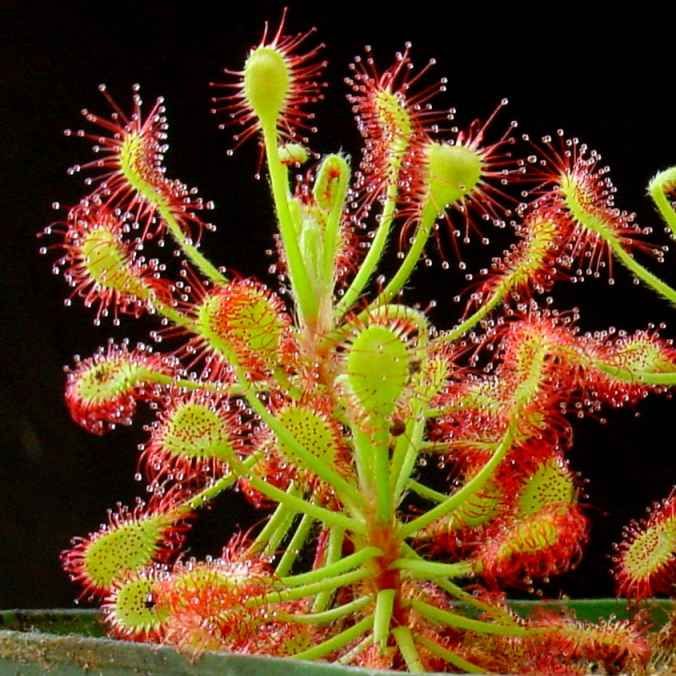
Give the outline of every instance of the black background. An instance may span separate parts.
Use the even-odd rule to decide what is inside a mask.
[[[66,176],[65,167],[88,157],[88,144],[62,137],[63,128],[80,126],[79,108],[107,111],[95,85],[105,81],[116,98],[127,105],[131,83],[141,82],[146,101],[165,95],[171,120],[168,174],[200,186],[202,194],[216,201],[217,234],[208,236],[204,248],[220,264],[265,277],[273,222],[265,183],[253,181],[255,152],[249,146],[232,158],[224,156],[229,141],[208,114],[208,80],[217,79],[224,64],[236,68],[259,36],[265,17],[277,21],[281,4],[268,2],[216,3],[126,2],[106,3],[1,3],[0,38],[2,172],[0,217],[2,370],[0,377],[0,607],[69,607],[76,592],[59,569],[58,554],[72,535],[95,529],[116,499],[129,503],[142,487],[134,482],[135,446],[144,436],[138,427],[96,439],[71,423],[62,402],[63,366],[75,351],[87,356],[109,336],[145,339],[150,323],[91,326],[91,316],[78,304],[64,308],[64,280],[51,276],[49,262],[37,254],[36,232],[54,217],[50,202],[75,203],[83,188],[77,179]],[[641,222],[657,225],[655,238],[661,245],[667,241],[643,192],[651,173],[676,162],[673,56],[656,14],[650,22],[616,12],[592,19],[587,8],[541,2],[538,9],[494,9],[493,4],[413,2],[408,6],[362,2],[291,3],[290,30],[316,24],[328,46],[330,88],[328,100],[319,110],[321,129],[316,149],[358,151],[358,141],[341,85],[348,61],[366,44],[372,44],[382,65],[409,39],[421,64],[434,55],[451,83],[443,105],[457,105],[460,121],[487,114],[503,95],[513,102],[504,120],[519,119],[522,129],[538,136],[562,127],[602,151],[620,188],[619,205],[638,212]],[[606,428],[589,419],[579,423],[571,463],[589,479],[593,541],[580,568],[546,590],[598,597],[611,593],[607,556],[622,524],[667,493],[674,480],[673,401],[652,399],[640,406],[640,417],[630,410],[609,413]],[[585,330],[613,325],[631,330],[671,319],[674,312],[619,271],[613,291],[602,282],[556,288],[558,308],[580,306]],[[236,498],[225,497],[199,523],[190,539],[194,553],[217,552],[235,525],[251,523],[251,514]],[[450,299],[463,284],[460,273],[443,273],[438,263],[417,275],[415,297],[439,301],[433,317],[442,327],[453,324],[459,309]],[[470,267],[476,270],[500,249],[470,251]],[[676,257],[672,251],[660,273],[673,284]]]

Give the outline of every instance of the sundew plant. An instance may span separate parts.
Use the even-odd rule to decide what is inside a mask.
[[[368,48],[348,66],[348,100],[364,143],[357,161],[342,152],[320,156],[312,150],[313,105],[324,97],[322,46],[314,44],[314,31],[288,34],[284,19],[250,50],[240,70],[229,70],[213,87],[212,110],[222,127],[234,127],[234,152],[248,140],[259,146],[259,175],[268,182],[276,216],[274,288],[205,259],[199,241],[216,228],[205,217],[213,205],[164,170],[168,125],[163,98],[144,106],[137,84],[128,109],[99,87],[110,109],[104,114],[83,110],[85,128],[65,132],[93,145],[93,156],[68,171],[85,175],[86,194],[43,232],[44,248],[72,289],[70,296],[95,312],[95,324],[148,315],[157,322],[148,344],[112,341],[67,369],[66,403],[74,421],[97,436],[132,423],[139,405],[147,406],[153,421],[142,429],[137,479],[145,483],[145,498],[110,511],[101,529],[73,540],[61,562],[86,599],[99,601],[110,635],[129,640],[166,643],[195,656],[208,649],[255,653],[414,672],[586,673],[591,665],[637,673],[669,662],[673,626],[651,636],[641,606],[633,619],[582,622],[570,614],[542,609],[523,619],[507,603],[508,590],[533,590],[579,563],[587,540],[589,520],[579,478],[565,457],[573,442],[572,420],[588,415],[600,418],[607,407],[633,406],[651,393],[664,394],[676,384],[676,347],[657,330],[582,332],[577,310],[558,310],[548,291],[559,282],[611,276],[616,263],[673,306],[676,292],[635,258],[663,261],[667,246],[651,243],[630,213],[615,205],[616,190],[599,154],[562,131],[535,141],[503,120],[504,99],[487,119],[458,128],[452,110],[436,107],[446,81],[433,76],[433,62],[416,69],[409,44],[384,68]],[[676,494],[672,492],[628,528],[612,556],[618,595],[638,600],[673,592],[676,569]],[[436,242],[446,254],[442,267],[457,263],[465,245],[492,225],[513,233],[512,243],[475,276],[464,296],[464,314],[452,328],[436,328],[419,306],[406,303],[404,291]],[[259,514],[255,527],[225,538],[207,560],[192,559],[183,551],[191,524],[222,492],[239,490]],[[647,190],[670,238],[676,237],[676,167],[657,173]],[[438,294],[451,299],[464,290],[440,287]]]

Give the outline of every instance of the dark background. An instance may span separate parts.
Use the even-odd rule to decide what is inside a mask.
[[[280,3],[245,2],[228,11],[212,9],[211,3],[123,2],[110,3],[1,3],[0,37],[2,178],[0,319],[2,370],[0,374],[0,607],[70,606],[76,592],[59,569],[58,554],[72,536],[94,530],[117,499],[129,503],[142,487],[133,481],[136,444],[144,439],[140,429],[125,429],[103,438],[89,436],[70,421],[62,401],[63,366],[75,351],[87,356],[110,336],[145,339],[151,323],[91,326],[91,315],[79,304],[64,308],[65,283],[50,274],[49,261],[37,255],[36,232],[55,217],[50,202],[75,203],[83,188],[77,179],[66,176],[65,167],[89,157],[88,143],[62,137],[63,128],[80,126],[79,108],[108,112],[95,86],[102,81],[126,107],[132,82],[141,82],[146,101],[166,95],[170,120],[169,174],[200,186],[202,194],[218,203],[213,218],[220,230],[206,239],[205,249],[220,264],[265,277],[272,229],[271,208],[265,183],[253,181],[255,152],[249,147],[226,159],[229,136],[218,131],[209,113],[207,81],[218,78],[224,64],[237,68],[258,37],[265,17],[277,21]],[[513,102],[504,120],[519,119],[522,129],[538,136],[562,127],[600,149],[613,168],[621,206],[638,212],[641,222],[656,225],[655,241],[667,242],[643,191],[652,173],[676,162],[672,40],[660,33],[658,16],[644,26],[640,17],[611,14],[592,20],[587,9],[541,3],[540,9],[496,10],[492,5],[416,2],[407,7],[365,2],[291,3],[290,28],[295,31],[316,23],[331,59],[329,100],[321,107],[318,149],[357,151],[358,141],[342,86],[346,65],[364,44],[372,44],[382,65],[409,39],[421,64],[434,55],[450,83],[444,106],[456,105],[462,122],[487,114],[503,95]],[[640,514],[648,503],[666,495],[674,480],[673,401],[653,398],[640,407],[640,418],[631,410],[609,413],[606,428],[587,418],[577,425],[576,444],[569,457],[589,482],[593,540],[582,566],[546,591],[593,596],[611,594],[607,557],[623,523]],[[559,308],[580,306],[585,330],[613,325],[630,330],[672,319],[673,311],[619,271],[613,292],[602,282],[556,288]],[[237,523],[248,524],[251,517],[236,498],[225,497],[199,521],[190,541],[196,554],[216,552]],[[416,277],[417,296],[439,301],[433,317],[441,326],[451,326],[459,310],[450,299],[463,284],[460,273],[442,273],[438,263]],[[478,270],[499,248],[469,254],[470,268]],[[675,255],[670,253],[660,273],[673,284]]]

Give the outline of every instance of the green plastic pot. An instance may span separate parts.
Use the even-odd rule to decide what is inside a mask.
[[[0,610],[0,675],[31,676],[38,675],[69,676],[80,674],[114,676],[132,675],[196,676],[339,676],[395,673],[351,668],[322,663],[223,653],[207,653],[194,663],[168,647],[106,639],[97,611],[90,610]],[[625,602],[613,599],[538,602],[516,601],[511,605],[519,614],[528,615],[535,605],[556,608],[572,608],[580,620],[596,620],[612,616],[622,618],[628,615]],[[657,627],[665,622],[669,611],[676,610],[676,601],[651,600],[646,602]]]

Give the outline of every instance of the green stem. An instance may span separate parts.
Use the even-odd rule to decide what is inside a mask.
[[[450,331],[444,333],[435,341],[435,344],[445,344],[453,342],[459,339],[472,329],[498,306],[504,299],[508,289],[507,285],[500,284],[496,288],[490,298],[471,315]]]
[[[411,608],[424,617],[434,622],[455,628],[479,633],[504,636],[517,636],[521,637],[541,633],[537,630],[531,630],[517,625],[511,626],[471,619],[458,614],[443,610],[420,600],[415,599],[410,602]]]
[[[263,556],[272,558],[276,556],[280,545],[288,533],[297,514],[294,510],[289,509],[285,513],[278,526],[270,535],[263,551]],[[287,490],[286,494],[290,496],[298,496],[297,490]]]
[[[431,418],[440,417],[448,415],[451,413],[461,411],[465,408],[462,402],[462,397],[460,400],[446,406],[442,407],[436,407],[430,408],[425,411],[425,418]]]
[[[340,512],[329,510],[309,502],[289,492],[283,491],[252,473],[251,468],[245,467],[230,449],[223,448],[224,452],[227,456],[230,466],[241,476],[246,476],[251,486],[267,497],[277,502],[285,505],[289,509],[309,515],[331,526],[337,526],[363,535],[366,531],[365,524]]]
[[[644,267],[633,258],[624,247],[621,240],[612,228],[601,215],[592,211],[588,211],[578,198],[577,192],[573,182],[569,181],[563,188],[566,205],[575,219],[586,229],[603,240],[623,265],[648,286],[673,304],[676,304],[676,291]]]
[[[452,449],[451,442],[426,442],[421,444],[420,448],[420,452],[432,454],[433,453],[447,453]]]
[[[667,300],[676,306],[676,290],[671,287],[648,270],[634,259],[624,248],[621,243],[615,236],[607,240],[608,243],[616,257],[639,279]]]
[[[390,478],[395,499],[396,501],[396,484],[399,478],[404,461],[409,448],[412,432],[416,422],[410,418],[407,420],[404,433],[397,438],[395,443],[391,461]]]
[[[350,650],[338,658],[337,662],[341,664],[349,664],[373,643],[373,638],[370,632]]]
[[[302,395],[302,391],[292,383],[287,374],[281,367],[275,367],[273,371],[273,376],[278,385],[288,393],[293,398],[297,400],[300,399]]]
[[[628,382],[639,382],[652,385],[663,385],[667,386],[676,385],[676,372],[654,372],[636,371],[629,369],[610,365],[600,361],[593,361],[595,367],[614,378]]]
[[[397,483],[394,490],[396,499],[399,500],[403,494],[409,478],[415,467],[419,452],[418,444],[410,443],[407,448],[401,467]]]
[[[327,284],[330,284],[331,294],[333,291],[333,285],[335,282],[335,266],[341,222],[346,198],[349,187],[350,176],[349,171],[340,173],[340,180],[335,189],[335,195],[331,210],[326,221],[325,230],[325,237],[323,249],[322,274],[323,278]]]
[[[195,334],[199,334],[199,331],[194,322],[191,318],[172,307],[172,306],[162,302],[155,296],[153,296],[151,300],[154,311],[168,319],[175,324],[182,327]]]
[[[279,503],[263,528],[259,533],[249,549],[251,553],[258,551],[267,544],[270,537],[279,527],[282,522],[286,519],[289,509],[285,504]],[[295,489],[295,485],[293,481],[286,490],[292,493]]]
[[[320,658],[342,648],[369,630],[373,619],[369,616],[359,621],[349,628],[335,635],[329,639],[313,647],[298,653],[293,656],[295,659],[312,660]]]
[[[382,653],[385,649],[388,642],[390,631],[390,625],[392,618],[396,593],[395,589],[381,589],[377,594],[373,628],[374,643],[378,646]]]
[[[392,519],[392,512],[393,508],[392,497],[390,486],[390,470],[388,440],[388,430],[380,428],[374,435],[372,443],[373,457],[373,475],[376,491],[377,517],[381,524],[389,524]]]
[[[233,485],[241,476],[234,472],[221,478],[186,501],[186,505],[190,510],[198,509],[216,497],[225,490]],[[261,453],[257,453],[244,460],[241,464],[249,470],[261,459]]]
[[[414,406],[412,426],[407,425],[407,430],[397,443],[392,462],[392,477],[397,479],[393,487],[394,499],[397,504],[407,484],[416,462],[425,427],[425,419],[422,413],[424,406],[419,403]]]
[[[402,558],[394,561],[389,568],[405,571],[410,573],[415,577],[422,577],[425,579],[431,579],[439,577],[464,577],[471,576],[474,571],[473,563],[464,561],[449,564],[429,561],[422,559]]]
[[[417,264],[427,242],[437,216],[437,210],[429,202],[423,210],[420,221],[412,242],[399,268],[393,277],[370,307],[376,307],[387,304],[397,295],[409,279]]]
[[[418,643],[425,648],[431,653],[457,668],[462,670],[467,673],[475,673],[482,674],[486,673],[484,669],[472,663],[453,652],[447,648],[440,646],[439,644],[423,635],[419,635],[417,638]]]
[[[409,672],[414,673],[424,673],[426,672],[414,643],[413,636],[410,629],[405,626],[397,626],[392,632]]]
[[[165,197],[151,184],[146,181],[135,165],[123,161],[122,172],[127,180],[143,199],[155,207],[166,225],[169,232],[179,247],[191,262],[208,278],[217,284],[227,284],[227,278],[207,259],[203,255],[184,233]]]
[[[482,602],[461,587],[446,579],[434,579],[434,584],[453,596],[463,601],[466,605],[471,606],[494,617],[498,621],[505,624],[515,624],[514,618],[504,609]]]
[[[347,481],[329,466],[303,447],[278,419],[271,413],[259,399],[255,387],[249,380],[245,371],[239,363],[237,357],[224,341],[220,341],[218,347],[232,367],[238,384],[249,405],[274,433],[278,440],[292,452],[310,470],[334,488],[337,495],[343,502],[358,512],[358,507],[363,501],[362,497],[354,485]],[[190,322],[189,326],[191,331],[199,333],[188,318],[184,318]]]
[[[255,608],[272,604],[285,603],[289,601],[297,600],[311,596],[323,591],[334,590],[344,586],[352,585],[370,577],[372,573],[363,569],[359,569],[342,575],[321,580],[317,582],[280,591],[274,591],[260,596],[252,597],[244,601],[243,606],[247,608]]]
[[[671,229],[673,234],[676,235],[676,213],[668,196],[667,189],[668,185],[676,186],[676,167],[672,167],[659,173],[649,182],[648,191],[654,203],[664,220]]]
[[[413,479],[409,479],[408,483],[408,487],[420,496],[430,501],[438,503],[442,503],[449,497],[448,495],[437,491]]]
[[[344,530],[340,528],[330,528],[329,535],[324,565],[331,565],[341,559],[342,555],[344,535]],[[327,591],[318,593],[313,604],[312,611],[319,612],[323,611],[329,607],[333,598],[333,591]]]
[[[351,555],[344,557],[333,563],[311,571],[293,576],[281,578],[282,583],[288,587],[294,587],[304,585],[330,577],[358,567],[367,561],[382,554],[381,550],[373,546],[369,546]]]
[[[361,534],[365,534],[366,528],[362,522],[338,512],[326,509],[293,495],[288,494],[256,476],[252,475],[250,471],[246,471],[242,474],[247,476],[250,484],[257,490],[276,502],[284,504],[290,509],[307,514],[331,526],[337,526]]]
[[[426,561],[423,559],[398,559],[389,566],[396,570],[403,570],[415,577],[421,577],[425,579],[433,579],[439,577],[466,577],[471,576],[474,572],[474,565],[469,561],[459,561],[456,563],[440,563],[436,561]]]
[[[392,514],[391,492],[389,485],[389,465],[388,432],[382,426],[382,421],[378,421],[381,426],[376,432],[368,434],[362,432],[356,424],[352,430],[355,446],[355,456],[360,486],[369,499],[375,493],[378,520],[384,524],[390,522]]]
[[[515,624],[514,618],[507,611],[495,606],[482,602],[459,586],[449,580],[445,579],[434,578],[433,583],[438,587],[467,604],[495,617],[499,621],[508,624]],[[424,560],[416,550],[404,542],[402,548],[405,553],[411,558],[415,559]]]
[[[189,259],[205,276],[218,285],[223,285],[228,282],[227,278],[208,260],[190,240],[185,234],[175,218],[171,210],[159,195],[156,204],[158,211],[165,222],[168,230],[175,241],[179,246],[183,252]]]
[[[290,280],[294,297],[297,301],[300,317],[313,325],[317,315],[317,300],[307,271],[305,267],[299,246],[297,233],[292,218],[288,202],[288,177],[286,169],[279,159],[277,140],[277,132],[275,124],[262,122],[262,129],[268,169],[270,176],[272,191],[279,224],[279,231],[284,250]]]
[[[293,536],[286,548],[275,570],[276,575],[282,577],[288,574],[294,564],[301,549],[305,543],[311,531],[315,519],[306,513],[301,519]]]
[[[171,385],[188,390],[207,391],[216,393],[231,397],[241,396],[243,392],[239,386],[227,385],[221,383],[178,378],[163,373],[155,372],[147,372],[146,381],[161,384]]]
[[[514,389],[510,406],[508,427],[502,438],[496,447],[491,457],[476,475],[454,494],[419,517],[401,527],[399,535],[403,538],[408,537],[435,521],[442,518],[462,504],[467,499],[481,489],[489,480],[511,447],[517,432],[523,407],[533,400],[537,393],[540,386],[546,355],[546,346],[540,345],[530,361],[528,374]]]
[[[419,517],[403,525],[400,530],[400,537],[405,538],[411,536],[423,528],[437,520],[442,518],[455,509],[471,496],[481,489],[488,481],[511,447],[513,439],[513,431],[511,425],[497,446],[492,456],[477,474],[459,490],[440,504],[431,509]]]
[[[392,180],[387,187],[386,198],[376,233],[366,256],[347,290],[335,309],[335,316],[338,321],[345,313],[356,301],[366,286],[381,260],[389,235],[395,211],[398,194],[398,180]]]
[[[359,483],[362,494],[371,497],[374,491],[373,486],[373,479],[375,475],[373,467],[370,439],[368,435],[360,430],[358,426],[354,426],[352,432],[354,443],[354,453],[355,461]]]
[[[305,466],[334,488],[340,499],[354,507],[363,503],[363,499],[355,486],[347,481],[329,466],[303,447],[274,415],[273,416],[258,398],[254,388],[249,382],[243,369],[232,361],[239,384],[242,388],[250,406],[273,432],[282,444],[288,448]]]
[[[317,612],[300,614],[279,612],[274,616],[282,621],[313,625],[327,624],[356,613],[361,610],[372,602],[372,597],[367,595],[343,605],[321,612]]]

